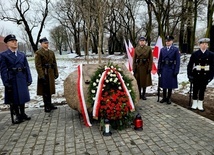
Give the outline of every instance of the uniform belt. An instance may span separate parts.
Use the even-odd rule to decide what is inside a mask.
[[[10,68],[9,70],[17,72],[21,72],[25,70],[25,68],[19,67],[17,68]]]
[[[162,60],[162,63],[166,65],[172,65],[172,64],[176,65],[176,61],[174,60]]]
[[[49,69],[50,68],[54,68],[54,65],[52,64],[44,64],[43,67]]]
[[[197,70],[195,71],[201,71],[202,70],[209,71],[210,70],[210,66],[208,65],[203,66],[199,65],[197,65],[193,68]]]

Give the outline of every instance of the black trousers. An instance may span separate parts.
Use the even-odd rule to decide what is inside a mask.
[[[51,97],[50,90],[49,81],[47,78],[47,81],[43,83],[43,93],[42,97],[43,95],[43,100],[45,108],[50,108],[51,104]]]
[[[206,88],[206,84],[200,84],[200,82],[194,82],[193,85],[193,100],[197,100],[198,99],[202,101],[204,100],[204,97]]]

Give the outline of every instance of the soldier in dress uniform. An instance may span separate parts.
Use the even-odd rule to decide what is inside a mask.
[[[14,122],[11,122],[17,124],[18,124],[25,120],[29,120],[32,118],[25,114],[25,103],[29,101],[30,101],[30,97],[28,87],[32,83],[32,79],[29,67],[28,62],[24,53],[20,52],[17,50],[18,46],[17,40],[15,35],[11,34],[4,38],[4,41],[8,47],[8,50],[5,51],[1,53],[1,67],[0,65],[1,76],[3,83],[5,87],[5,99],[4,97],[5,104],[9,104],[13,108],[12,112],[15,112],[16,118]]]
[[[163,97],[160,103],[162,103],[166,102],[167,104],[171,104],[171,99],[172,89],[177,88],[178,88],[178,85],[177,76],[179,72],[180,64],[180,56],[179,49],[173,45],[173,41],[174,37],[172,36],[166,36],[165,39],[166,42],[166,46],[161,49],[160,52],[158,63],[158,74],[160,78],[158,79],[160,80],[159,83],[161,88],[163,88]]]
[[[198,108],[200,111],[204,111],[203,104],[204,96],[207,84],[213,79],[214,75],[214,54],[210,51],[206,48],[208,48],[208,44],[210,41],[210,39],[208,38],[203,38],[198,41],[200,48],[200,49],[192,53],[187,68],[187,74],[190,82],[192,82],[193,86],[193,102],[191,108],[194,110]]]
[[[133,67],[134,75],[137,81],[139,91],[140,95],[140,99],[141,98],[144,100],[146,100],[146,96],[145,95],[146,91],[146,87],[152,85],[151,74],[152,65],[153,61],[153,57],[151,47],[147,46],[146,43],[146,38],[144,37],[140,37],[139,41],[139,45],[135,48],[135,51],[133,59]],[[141,88],[143,88],[143,92],[141,95]]]
[[[54,110],[58,108],[56,107],[52,104],[51,97],[52,94],[55,94],[55,79],[57,79],[59,75],[58,72],[57,64],[54,52],[53,51],[49,49],[49,42],[45,36],[43,39],[42,37],[39,41],[41,44],[41,48],[35,52],[35,64],[38,75],[37,90],[37,95],[42,95],[43,97],[44,107],[44,111],[47,112],[51,112],[51,110]]]

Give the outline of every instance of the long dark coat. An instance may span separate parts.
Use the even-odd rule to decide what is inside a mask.
[[[134,75],[137,81],[138,85],[140,85],[142,87],[146,87],[152,85],[151,74],[150,72],[152,68],[153,59],[151,47],[144,45],[146,46],[140,47],[142,46],[137,46],[135,49],[135,51],[133,59],[133,67]]]
[[[170,89],[178,88],[177,74],[179,73],[180,65],[180,56],[179,49],[176,47],[172,45],[168,51],[166,47],[163,47],[160,51],[160,53],[158,63],[158,72],[161,76],[160,77],[160,84],[159,82],[161,88]]]
[[[214,76],[214,54],[210,51],[207,50],[203,53],[200,49],[194,52],[193,52],[190,58],[189,62],[187,66],[187,71],[188,77],[191,76],[194,78],[194,81],[192,82],[203,85],[207,85],[208,84],[208,80],[212,80]],[[194,67],[198,65],[203,66],[209,66],[209,70],[206,71],[205,69],[198,70]]]
[[[43,95],[43,85],[41,80],[38,79],[44,78],[48,78],[50,89],[50,94],[55,94],[55,78],[59,77],[58,72],[57,64],[54,52],[50,50],[45,51],[43,48],[40,48],[39,50],[35,52],[35,64],[38,75],[37,86],[37,95]],[[45,69],[45,65],[48,64],[52,66],[47,69]],[[47,74],[44,73],[47,71]]]
[[[4,86],[12,85],[13,94],[14,104],[23,104],[29,101],[30,101],[30,97],[28,88],[28,84],[32,83],[32,79],[29,67],[28,62],[24,53],[17,51],[17,55],[16,57],[12,51],[8,49],[8,50],[2,53],[1,54],[1,65],[0,69],[1,73],[1,76]],[[9,96],[8,95],[7,91],[5,91],[5,104],[9,104],[8,101]],[[21,71],[16,70],[18,67],[20,70]]]

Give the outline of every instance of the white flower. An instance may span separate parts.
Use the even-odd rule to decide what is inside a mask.
[[[113,74],[108,75],[111,77],[113,77]]]
[[[105,70],[109,68],[106,66],[105,67],[104,66]]]
[[[127,86],[129,86],[129,83],[127,83]]]
[[[131,92],[131,90],[128,91]]]
[[[115,66],[111,66],[112,70],[114,67]]]
[[[101,74],[99,74],[99,77],[101,77]]]
[[[99,81],[99,79],[96,79],[97,84]]]
[[[118,80],[116,77],[113,82],[116,83]]]
[[[111,82],[114,80],[111,78],[108,80]]]
[[[120,86],[117,88],[120,90],[123,88]]]
[[[93,86],[96,86],[97,85],[94,81],[93,84]]]
[[[93,97],[93,101],[94,100],[97,98]]]
[[[110,70],[107,74],[109,75],[111,73]]]
[[[121,71],[121,68],[118,68],[118,71]]]
[[[104,89],[101,90],[104,91]]]
[[[106,87],[105,83],[104,85],[103,83],[103,87]]]
[[[119,85],[122,83],[118,82],[118,86]]]
[[[109,80],[107,78],[106,83],[109,83]]]
[[[91,90],[92,94],[93,93],[97,92],[95,90]]]

